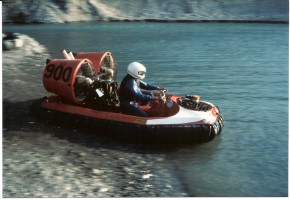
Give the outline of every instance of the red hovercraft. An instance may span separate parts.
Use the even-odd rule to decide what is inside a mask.
[[[218,107],[208,102],[201,101],[194,95],[186,95],[185,97],[169,94],[164,90],[159,93],[154,92],[154,95],[165,95],[167,100],[162,103],[156,100],[151,102],[147,105],[139,106],[148,113],[148,117],[141,117],[129,115],[121,113],[119,104],[118,93],[119,88],[116,79],[117,69],[114,58],[110,52],[95,52],[85,53],[81,52],[76,54],[63,50],[62,53],[65,59],[56,59],[48,60],[43,74],[43,83],[46,90],[53,93],[52,96],[41,98],[40,105],[35,103],[32,111],[37,114],[37,118],[53,119],[62,120],[61,124],[75,125],[77,124],[100,133],[104,132],[123,137],[136,137],[142,140],[146,138],[152,138],[160,140],[169,139],[176,141],[180,140],[197,143],[210,141],[221,133],[224,123],[224,119]],[[89,79],[93,80],[93,83],[87,84],[83,84]]]

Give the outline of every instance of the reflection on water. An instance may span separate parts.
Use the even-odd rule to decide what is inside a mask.
[[[118,80],[119,84],[125,74],[127,65],[133,61],[142,62],[147,68],[146,81],[169,89],[169,93],[173,93],[181,95],[190,94],[200,94],[201,99],[209,101],[219,106],[226,120],[226,125],[220,137],[210,143],[181,148],[167,155],[168,160],[175,164],[177,171],[184,182],[190,194],[196,196],[288,196],[288,61],[288,25],[278,24],[236,24],[200,23],[194,24],[182,23],[99,23],[97,24],[39,25],[19,26],[4,26],[3,30],[22,32],[30,35],[46,46],[53,57],[61,57],[60,51],[64,48],[72,52],[111,51],[118,65]]]

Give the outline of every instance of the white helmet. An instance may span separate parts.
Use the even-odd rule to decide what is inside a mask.
[[[146,68],[145,66],[140,63],[136,62],[133,62],[129,64],[128,67],[127,71],[129,75],[130,74],[133,77],[137,79],[143,79],[145,78]]]

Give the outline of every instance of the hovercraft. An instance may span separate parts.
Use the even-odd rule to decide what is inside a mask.
[[[19,33],[14,33],[8,32],[10,33],[2,33],[2,46],[3,50],[10,50],[15,48],[19,48],[23,47],[24,43],[24,39],[22,35]]]
[[[224,119],[218,107],[208,102],[197,99],[195,95],[187,95],[183,97],[167,93],[166,89],[159,92],[154,92],[154,95],[166,96],[166,102],[152,101],[146,105],[140,105],[140,108],[144,110],[148,113],[148,117],[142,117],[123,114],[120,110],[118,95],[119,88],[116,81],[117,67],[111,52],[67,53],[64,49],[63,54],[66,59],[57,59],[47,60],[43,75],[43,83],[46,90],[55,94],[41,99],[38,109],[34,106],[34,110],[41,118],[62,120],[62,123],[75,124],[101,132],[108,132],[124,137],[133,136],[141,139],[148,138],[168,139],[198,142],[206,142],[211,140],[221,133],[224,123]],[[93,80],[93,83],[85,84],[89,80]]]

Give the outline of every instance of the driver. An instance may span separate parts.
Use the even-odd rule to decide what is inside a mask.
[[[164,102],[166,101],[165,97],[154,97],[154,95],[150,92],[142,91],[139,89],[152,90],[167,90],[164,88],[160,88],[156,86],[146,83],[140,80],[145,78],[146,69],[145,66],[140,63],[136,62],[133,62],[128,65],[127,74],[122,81],[120,87],[119,96],[121,111],[126,114],[134,115],[143,117],[147,117],[149,115],[136,104],[137,102],[144,105],[153,100],[160,100]]]

